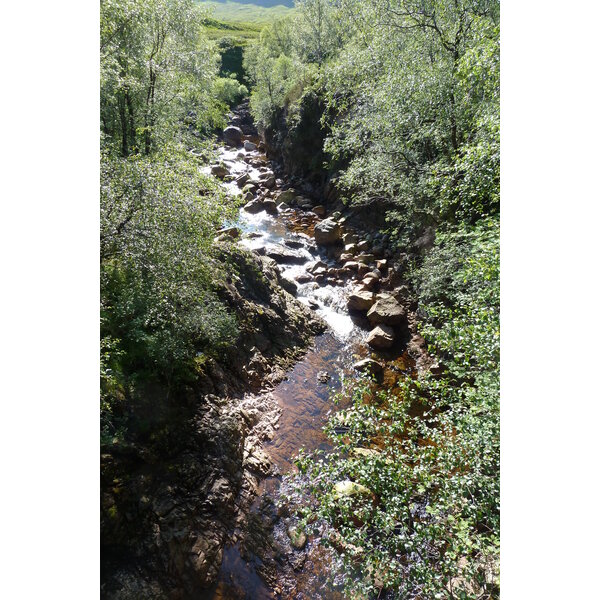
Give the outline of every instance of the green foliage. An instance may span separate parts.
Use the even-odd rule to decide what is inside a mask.
[[[202,35],[202,14],[192,0],[102,0],[101,8],[101,126],[103,143],[125,156],[141,151],[148,154],[172,138],[177,123],[191,110],[201,116],[213,109],[212,83],[218,71],[219,57],[212,45]]]
[[[196,356],[219,356],[238,336],[236,318],[217,296],[227,270],[216,254],[213,241],[218,227],[236,215],[237,206],[226,199],[215,180],[200,173],[211,146],[204,137],[225,124],[223,117],[229,106],[248,92],[233,78],[218,78],[219,52],[203,35],[203,14],[192,0],[103,0],[101,4],[101,215],[100,224],[101,276],[101,412],[103,441],[125,437],[129,412],[133,412],[144,385],[157,384],[168,393],[195,375]]]
[[[384,211],[396,244],[405,249],[420,247],[415,243],[427,227],[435,233],[434,248],[413,255],[408,277],[419,300],[420,328],[438,362],[435,376],[430,372],[386,390],[364,380],[344,390],[353,403],[333,417],[326,429],[334,445],[334,457],[300,453],[292,497],[307,528],[323,528],[338,560],[332,575],[343,573],[349,597],[377,597],[383,588],[398,598],[489,598],[498,596],[499,484],[499,52],[498,3],[492,0],[393,0],[348,0],[332,2],[299,2],[296,14],[263,29],[259,42],[245,51],[246,68],[252,81],[251,106],[258,123],[285,135],[285,144],[298,148],[307,146],[302,136],[319,113],[324,140],[311,154],[327,164],[345,201]],[[343,495],[335,485],[352,481],[370,490]],[[314,513],[320,518],[310,526]]]
[[[215,295],[214,286],[223,270],[213,257],[212,238],[223,220],[232,216],[233,207],[225,202],[215,183],[200,175],[198,160],[180,148],[169,146],[153,157],[105,158],[101,171],[101,263],[102,335],[117,344],[119,368],[127,373],[142,373],[167,380],[188,364],[198,351],[215,351],[235,338],[235,323]]]
[[[248,95],[248,89],[235,78],[235,76],[228,77],[221,77],[216,80],[214,92],[217,100],[229,107],[231,107],[238,103]]]
[[[451,598],[498,598],[497,572],[499,552],[499,351],[498,219],[480,224],[475,230],[463,229],[440,236],[434,250],[414,277],[420,282],[428,321],[423,333],[443,360],[443,376],[435,377],[430,373],[400,383],[397,388],[382,389],[365,379],[347,386],[342,396],[351,395],[352,405],[336,413],[325,428],[335,447],[336,458],[324,460],[319,452],[299,455],[293,497],[308,528],[309,517],[316,512],[320,519],[312,527],[325,527],[327,541],[337,550],[338,567],[345,575],[345,585],[351,596],[375,597],[383,587],[402,597]],[[370,489],[375,499],[357,500],[350,498],[340,500],[334,484],[351,480]]]
[[[282,114],[289,130],[294,113],[301,109],[300,98],[307,87],[320,96],[323,130],[328,132],[324,147],[330,170],[338,171],[337,186],[346,202],[377,207],[386,213],[391,232],[401,246],[413,241],[428,227],[444,222],[477,221],[481,216],[499,213],[499,38],[497,1],[395,0],[342,1],[308,0],[298,3],[296,14],[263,29],[258,48],[247,48],[247,68],[253,84],[251,107],[257,120],[266,127],[276,127]],[[273,75],[275,64],[285,56],[294,66],[285,79]]]

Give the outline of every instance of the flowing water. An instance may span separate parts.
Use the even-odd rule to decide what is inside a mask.
[[[313,280],[297,284],[297,298],[313,309],[328,324],[328,331],[317,337],[306,355],[290,369],[285,378],[272,392],[282,410],[279,427],[274,437],[264,448],[273,462],[275,475],[261,481],[259,495],[251,510],[258,514],[266,499],[276,499],[281,482],[281,475],[294,469],[293,459],[301,447],[310,450],[329,447],[322,429],[330,412],[336,409],[331,397],[340,387],[341,374],[350,375],[353,363],[370,354],[364,342],[367,332],[366,323],[350,315],[346,307],[346,298],[353,285],[352,281],[318,284]],[[261,559],[250,550],[236,545],[226,547],[218,583],[206,596],[212,599],[240,599],[257,600],[265,598],[342,598],[340,594],[329,587],[326,581],[328,556],[318,546],[318,540],[308,540],[306,562],[292,571],[294,581],[283,587],[266,585],[258,574],[262,565]],[[237,225],[242,232],[241,244],[250,249],[262,252],[281,245],[300,253],[306,261],[302,264],[280,265],[283,276],[295,282],[318,260],[330,267],[340,266],[315,244],[312,236],[314,224],[318,219],[314,213],[297,210],[286,210],[273,217],[264,211],[254,215],[242,210]],[[255,150],[219,148],[219,157],[234,177],[247,172],[251,179],[258,180],[261,167],[248,165],[248,158],[258,165],[265,156]],[[271,533],[274,538],[285,536],[285,523],[273,513],[274,524]],[[223,184],[230,194],[239,194],[240,190],[234,180]]]

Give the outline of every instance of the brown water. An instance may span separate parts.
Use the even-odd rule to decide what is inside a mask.
[[[300,448],[310,450],[330,448],[322,430],[329,414],[337,409],[331,398],[341,387],[341,375],[352,376],[352,363],[371,354],[363,343],[368,331],[346,311],[346,299],[353,283],[349,281],[344,285],[321,285],[311,282],[298,286],[298,299],[313,307],[315,311],[329,326],[328,331],[316,338],[312,347],[302,359],[290,369],[286,377],[272,392],[282,410],[279,427],[273,439],[264,448],[274,463],[275,475],[261,482],[259,495],[251,510],[250,520],[265,520],[265,503],[277,499],[282,475],[294,469],[293,461]],[[263,564],[256,552],[242,543],[225,548],[218,584],[205,596],[213,600],[257,600],[278,598],[315,599],[339,599],[344,596],[327,584],[326,577],[331,568],[331,558],[316,540],[309,540],[307,558],[302,566],[286,572],[287,582],[270,587],[259,577]],[[242,210],[238,225],[247,236],[243,237],[241,244],[256,250],[288,241],[301,245],[308,262],[303,265],[281,266],[283,275],[293,280],[315,260],[321,260],[331,266],[339,266],[314,245],[312,239],[314,222],[319,219],[313,214],[300,211],[289,211],[274,217],[262,212],[252,216]],[[221,149],[221,158],[233,174],[248,173],[252,179],[258,177],[259,170],[249,166],[238,154],[257,156],[257,152]],[[274,539],[285,537],[285,525],[272,508],[269,524],[256,523]],[[396,368],[398,374],[407,368],[404,358],[398,358]],[[236,183],[224,184],[230,193],[239,193]],[[392,370],[384,376],[391,381],[398,376]]]

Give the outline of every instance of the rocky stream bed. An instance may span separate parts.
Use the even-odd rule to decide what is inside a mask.
[[[402,280],[402,272],[383,235],[360,230],[351,211],[325,197],[309,183],[285,177],[281,168],[268,159],[245,106],[236,111],[218,149],[218,163],[207,166],[232,196],[242,194],[245,204],[238,221],[225,227],[216,239],[226,253],[235,245],[249,253],[225,293],[239,315],[248,317],[246,336],[229,374],[218,364],[206,365],[206,380],[191,394],[190,407],[167,459],[139,449],[126,448],[103,455],[102,472],[104,493],[102,502],[104,546],[103,598],[292,599],[343,598],[339,590],[327,583],[329,557],[317,538],[308,538],[296,529],[292,513],[279,500],[282,475],[294,469],[293,460],[299,449],[329,448],[321,427],[335,407],[330,397],[340,388],[341,376],[352,377],[359,371],[370,370],[384,386],[430,365],[422,339],[416,332],[415,307]],[[127,483],[119,474],[127,470]]]
[[[224,132],[225,145],[219,149],[219,163],[210,168],[231,194],[242,194],[245,203],[239,222],[221,232],[221,240],[241,245],[274,262],[284,279],[283,286],[327,324],[327,330],[316,337],[310,349],[269,393],[256,396],[273,408],[265,413],[273,429],[263,439],[258,455],[250,437],[245,453],[246,477],[259,477],[251,487],[255,497],[247,512],[238,514],[233,532],[225,548],[217,582],[201,597],[214,599],[311,598],[342,598],[342,593],[326,580],[331,559],[317,538],[308,539],[298,529],[284,502],[278,502],[283,474],[294,470],[293,459],[300,449],[329,448],[322,429],[330,412],[336,409],[330,397],[340,388],[341,379],[369,369],[385,386],[429,364],[422,339],[417,333],[407,288],[402,285],[401,269],[395,262],[384,235],[373,236],[350,225],[351,211],[329,205],[310,184],[301,181],[294,188],[279,168],[266,157],[264,144],[256,133],[243,109]]]

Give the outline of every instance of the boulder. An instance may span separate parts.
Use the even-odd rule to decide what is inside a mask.
[[[237,146],[241,144],[243,138],[243,134],[242,130],[238,127],[234,126],[229,126],[223,130],[223,136],[225,143],[231,146]]]
[[[357,256],[356,256],[355,260],[364,264],[369,264],[373,262],[374,260],[374,255],[372,254],[366,254],[364,253]]]
[[[262,204],[262,203],[257,200],[251,200],[251,201],[246,204],[245,203],[244,210],[252,214],[255,214],[265,209],[264,208]]]
[[[215,176],[222,179],[226,176],[230,174],[228,170],[225,166],[221,165],[214,165],[211,169],[211,173]]]
[[[407,321],[407,316],[404,308],[393,296],[379,296],[377,301],[371,308],[367,314],[369,321],[373,324],[398,325],[404,325]]]
[[[310,274],[306,273],[301,273],[296,277],[296,281],[301,284],[307,283],[311,281],[312,281],[313,277]]]
[[[252,201],[254,199],[254,195],[252,192],[248,191],[244,193],[242,197],[243,201],[247,203],[248,202]]]
[[[293,205],[296,200],[296,193],[292,188],[287,190],[283,191],[279,194],[278,199],[279,202],[283,202],[289,205]]]
[[[273,244],[266,247],[265,254],[280,264],[304,264],[308,259],[302,252],[287,247],[280,244]]]
[[[312,209],[315,214],[320,217],[324,217],[326,213],[326,211],[325,207],[321,205],[317,205]]]
[[[266,188],[271,189],[275,187],[276,182],[275,175],[271,175],[264,179],[263,183]]]
[[[308,266],[307,269],[310,273],[315,274],[318,269],[321,269],[320,273],[321,272],[325,272],[325,270],[327,266],[323,261],[319,260],[318,260]]]
[[[307,245],[306,244],[303,240],[297,239],[285,239],[283,243],[287,246],[296,249],[303,248]]]
[[[248,173],[244,173],[239,176],[235,180],[238,187],[243,188],[248,181],[250,177]]]
[[[340,225],[332,219],[328,218],[316,224],[314,228],[315,240],[319,245],[329,245],[334,244],[341,239],[342,231]]]
[[[263,201],[263,206],[266,211],[271,214],[277,214],[277,207],[276,202],[272,199],[268,198]]]
[[[360,361],[359,361],[353,365],[354,369],[360,372],[364,372],[371,373],[377,375],[383,372],[383,365],[375,360],[368,358],[366,358]]]
[[[298,295],[297,294],[298,289],[296,283],[286,277],[281,277],[280,283],[282,288],[289,293],[294,296]]]
[[[368,290],[355,290],[348,296],[348,300],[347,305],[349,310],[365,311],[369,310],[374,303],[375,302],[373,293]]]
[[[373,497],[372,491],[364,485],[349,480],[345,480],[334,484],[334,498],[338,500],[344,498],[369,499],[370,501]]]
[[[369,289],[369,290],[374,288],[379,279],[374,276],[370,273],[366,273],[368,274],[362,279],[361,284],[364,288]]]
[[[368,266],[366,264],[362,263],[357,263],[357,273],[360,278],[364,277],[370,270]]]
[[[371,331],[366,339],[367,344],[376,349],[385,349],[391,347],[394,341],[394,332],[392,328],[386,325],[382,324],[376,327]]]
[[[307,538],[306,534],[297,527],[291,524],[287,529],[287,533],[291,543],[293,547],[297,550],[302,550],[307,542]]]
[[[257,149],[257,145],[250,141],[245,141],[244,144],[244,149],[247,151],[253,151]]]
[[[218,231],[217,233],[221,235],[224,235],[233,239],[237,239],[240,235],[240,230],[236,227],[233,226],[231,227],[224,228]]]

